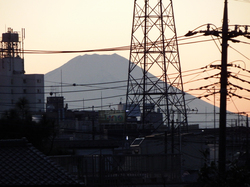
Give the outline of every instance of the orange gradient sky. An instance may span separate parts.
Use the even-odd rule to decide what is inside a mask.
[[[21,31],[21,28],[25,28],[25,33],[24,48],[27,50],[82,50],[106,48],[125,46],[130,44],[134,0],[33,0],[0,0],[0,32],[5,32],[9,26],[16,31]],[[224,0],[173,0],[173,5],[177,31],[177,35],[181,36],[203,24],[211,23],[221,28],[222,22]],[[180,45],[179,48],[182,71],[190,70],[206,66],[214,61],[218,64],[221,58],[221,54],[214,42],[203,42],[200,43]],[[25,54],[25,67],[26,73],[46,73],[57,68],[78,55],[84,55],[84,53],[78,53],[76,54]],[[244,25],[250,25],[250,4],[243,0],[228,0],[229,14],[229,25],[241,24]],[[238,43],[229,43],[228,63],[233,62],[250,71],[250,44]],[[229,99],[228,104],[228,109],[235,112],[250,111],[250,100],[234,98],[233,100]],[[191,82],[196,77],[183,77],[185,91],[187,90],[194,89],[218,80],[211,79],[207,82]],[[233,83],[249,90],[250,84],[238,80]],[[128,59],[129,57],[129,51],[117,51],[116,53]],[[249,92],[236,90],[235,93],[250,98]],[[250,81],[250,74],[242,71],[238,74],[244,74],[246,80]],[[201,74],[197,77],[203,77],[210,76],[214,73],[208,72],[204,72],[207,74]],[[193,91],[187,92],[198,96],[203,92]],[[250,43],[249,39],[240,37],[236,39]],[[212,39],[209,36],[199,37],[199,40]],[[178,43],[180,44],[193,41],[190,39]],[[98,54],[111,54],[115,52],[102,52]],[[208,98],[213,104],[213,96]],[[152,73],[157,75],[157,71]],[[206,29],[205,26],[200,29]],[[239,70],[231,70],[237,72]]]

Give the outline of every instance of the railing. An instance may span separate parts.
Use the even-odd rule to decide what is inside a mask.
[[[49,157],[56,163],[63,167],[70,173],[76,176],[78,179],[83,181],[88,186],[108,186],[106,185],[115,186],[128,186],[154,184],[164,184],[180,182],[181,178],[180,174],[181,172],[180,155],[174,154],[176,155],[96,155],[74,156],[55,156]]]

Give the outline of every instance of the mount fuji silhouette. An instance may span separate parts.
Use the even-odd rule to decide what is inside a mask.
[[[125,104],[128,73],[128,68],[129,62],[127,59],[116,54],[108,55],[102,55],[95,54],[91,55],[76,56],[60,67],[45,74],[45,97],[51,97],[50,93],[54,94],[51,96],[63,96],[65,105],[67,103],[69,109],[74,110],[104,110],[117,109],[117,106],[120,102]],[[205,128],[214,128],[214,106],[187,93],[185,95],[186,105],[188,116],[188,124],[199,124],[200,127]],[[218,127],[219,116],[218,114],[219,110],[216,106],[216,122],[215,126]],[[236,115],[231,115],[227,118],[233,119],[237,119]],[[138,76],[142,70],[138,67],[133,71],[138,71]],[[150,76],[155,76],[151,74]]]

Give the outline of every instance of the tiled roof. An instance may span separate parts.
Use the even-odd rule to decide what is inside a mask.
[[[24,137],[23,139],[0,140],[0,186],[80,186],[78,182],[65,171],[47,158],[45,155],[40,152],[29,143],[27,141]]]

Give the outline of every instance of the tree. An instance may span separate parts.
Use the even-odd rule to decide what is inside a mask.
[[[29,109],[29,104],[27,99],[25,98],[20,98],[15,105],[15,108],[9,110],[4,112],[0,120],[0,139],[19,139],[23,137],[26,137],[30,143],[32,143],[36,148],[45,153],[47,152],[46,148],[51,149],[51,146],[47,144],[53,144],[51,143],[54,139],[55,135],[54,122],[50,120],[46,119],[45,115],[42,120],[38,123],[32,121],[32,117],[31,113]]]
[[[250,186],[250,169],[247,164],[243,165],[239,165],[236,159],[236,161],[229,163],[228,162],[228,167],[226,171],[224,176],[220,176],[218,168],[213,161],[209,167],[206,163],[204,166],[200,171],[198,180],[199,186],[208,187],[236,187],[234,186],[241,187],[246,187]]]
[[[29,104],[28,100],[24,97],[20,98],[19,99],[15,105],[17,110],[18,110],[19,114],[19,117],[24,120],[28,120],[31,116],[29,112]]]

